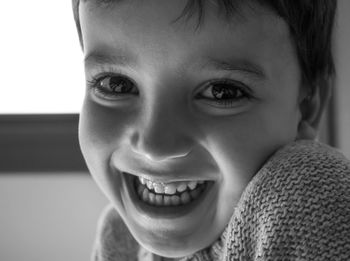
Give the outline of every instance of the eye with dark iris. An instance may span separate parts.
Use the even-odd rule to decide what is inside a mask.
[[[98,81],[98,87],[108,91],[109,90],[113,92],[118,94],[121,93],[129,93],[133,90],[134,86],[134,85],[131,81],[126,78],[117,76],[106,76]]]
[[[211,90],[211,92],[215,99],[221,100],[221,99],[225,100],[230,99],[238,99],[244,96],[242,90],[236,87],[230,86],[228,85],[223,83],[219,83],[219,84],[212,85]]]
[[[202,91],[196,95],[196,98],[204,102],[205,104],[212,105],[215,107],[235,107],[240,106],[246,104],[245,102],[253,98],[250,88],[244,84],[237,81],[223,79],[225,80],[220,80],[212,81],[205,85]]]
[[[88,86],[94,90],[96,94],[105,98],[116,99],[116,98],[120,99],[120,98],[132,95],[137,95],[138,91],[133,81],[126,77],[119,75],[106,75],[94,78],[90,81],[88,81]]]

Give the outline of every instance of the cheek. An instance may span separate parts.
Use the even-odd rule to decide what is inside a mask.
[[[259,109],[252,112],[235,116],[213,124],[207,125],[208,130],[209,150],[213,152],[213,155],[218,163],[222,172],[231,179],[235,179],[235,186],[245,185],[258,170],[270,155],[282,146],[294,140],[297,132],[297,112],[291,109],[284,111],[272,109]]]
[[[211,152],[220,169],[221,177],[217,209],[218,220],[223,224],[228,221],[232,214],[232,208],[238,201],[243,191],[247,185],[268,158],[279,148],[294,140],[296,122],[293,115],[283,115],[286,117],[281,117],[271,111],[261,111],[236,117],[229,120],[208,125],[207,124],[209,136],[208,148]]]
[[[80,115],[79,128],[79,141],[82,152],[92,176],[102,176],[102,173],[108,173],[108,169],[110,162],[110,157],[115,150],[124,142],[125,132],[125,114],[119,113],[112,109],[103,107],[88,100],[85,101]]]
[[[107,183],[106,178],[107,180],[106,174],[108,171],[107,167],[108,165],[108,149],[107,142],[105,138],[107,128],[103,122],[105,118],[104,115],[94,108],[95,106],[85,100],[82,110],[80,114],[79,125],[79,139],[81,150],[90,173],[100,187],[102,191],[104,191]]]
[[[119,210],[123,210],[122,197],[122,180],[120,175],[110,166],[110,158],[114,151],[118,149],[123,142],[125,135],[125,116],[112,109],[100,106],[88,100],[85,100],[80,116],[79,127],[79,140],[81,149],[91,175],[108,199],[116,205]]]
[[[108,149],[108,145],[106,148],[109,132],[108,121],[105,115],[102,110],[96,109],[94,105],[85,102],[82,111],[80,115],[79,128],[79,138],[83,154],[88,163],[91,162],[90,157],[95,156],[101,156],[105,153],[103,152]]]
[[[79,130],[79,138],[82,145],[87,151],[92,150],[103,154],[110,153],[122,142],[127,131],[128,122],[130,117],[125,116],[130,114],[115,109],[101,106],[88,100],[86,100],[84,104],[80,115]]]

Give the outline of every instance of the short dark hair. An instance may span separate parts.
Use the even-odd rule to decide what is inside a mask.
[[[249,0],[256,2],[262,6],[267,6],[278,15],[285,20],[289,27],[292,38],[293,39],[301,69],[303,84],[309,86],[313,92],[316,86],[325,88],[329,88],[335,74],[335,69],[332,51],[332,34],[337,4],[337,0]],[[187,4],[179,18],[187,15],[191,16],[194,10],[198,11],[200,22],[203,12],[203,0],[188,0]],[[216,0],[221,8],[222,7],[228,17],[237,9],[237,5],[245,0]],[[88,0],[72,0],[74,17],[79,35],[80,43],[83,49],[83,43],[81,29],[79,19],[79,2]],[[91,0],[98,4],[110,4],[121,0]]]

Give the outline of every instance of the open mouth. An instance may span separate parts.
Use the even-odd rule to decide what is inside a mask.
[[[141,177],[135,177],[133,185],[139,199],[145,203],[151,205],[161,207],[177,206],[189,204],[199,198],[205,190],[206,186],[207,188],[208,181],[186,181],[166,183],[152,181]]]
[[[206,201],[205,198],[214,198],[212,187],[215,182],[207,180],[205,181],[182,181],[165,183],[152,181],[129,173],[123,172],[127,182],[126,183],[131,200],[137,209],[143,213],[147,213],[147,215],[158,217],[162,216],[167,217],[171,217],[180,216],[193,211],[198,206],[202,204],[201,202]]]
[[[143,222],[148,222],[151,220],[172,220],[172,222],[177,219],[189,218],[195,220],[199,219],[208,214],[208,210],[214,203],[217,198],[217,186],[214,185],[218,182],[211,180],[196,180],[169,182],[162,182],[146,179],[140,176],[129,173],[123,172],[126,189],[126,195],[128,199],[126,205],[132,213],[141,217],[147,217]]]

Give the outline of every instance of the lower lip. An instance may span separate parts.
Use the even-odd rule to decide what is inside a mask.
[[[147,216],[151,218],[160,219],[173,219],[181,217],[186,216],[200,208],[201,209],[206,209],[206,206],[209,206],[211,202],[214,198],[213,187],[214,182],[208,181],[205,188],[197,198],[187,204],[174,206],[158,206],[150,205],[141,200],[138,195],[134,184],[136,176],[127,173],[123,173],[126,181],[127,192],[133,204],[138,212]]]

